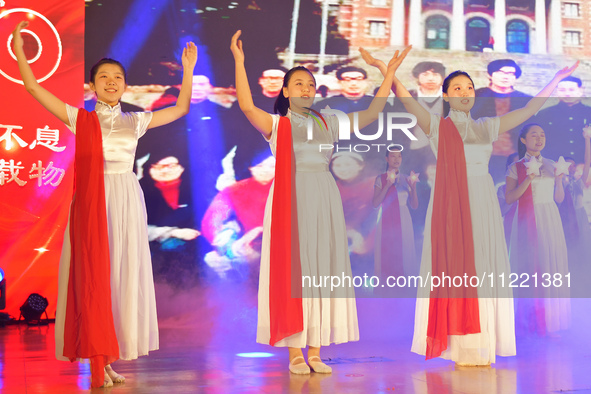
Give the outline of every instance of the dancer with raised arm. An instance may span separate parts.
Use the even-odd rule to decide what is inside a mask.
[[[231,49],[235,60],[236,74],[236,90],[240,107],[250,122],[269,143],[277,160],[275,179],[268,198],[265,210],[259,291],[257,342],[289,348],[289,370],[296,374],[309,374],[311,368],[318,373],[331,373],[332,368],[321,361],[320,354],[321,346],[358,340],[359,336],[354,289],[349,286],[342,286],[337,289],[310,286],[308,278],[312,277],[315,284],[319,277],[351,275],[346,230],[341,200],[336,183],[328,168],[333,149],[319,149],[320,145],[334,144],[338,141],[339,128],[336,116],[324,116],[318,123],[313,121],[313,134],[308,141],[307,125],[316,91],[316,83],[312,73],[303,67],[294,67],[285,74],[282,89],[275,104],[275,116],[256,107],[253,102],[244,64],[244,53],[240,36],[242,31],[237,31],[231,42]],[[377,95],[368,109],[357,113],[360,129],[377,119],[385,104],[396,69],[406,55],[407,51],[398,56],[397,52],[387,67],[386,76]],[[302,351],[305,346],[309,348],[306,363]]]
[[[538,111],[561,80],[570,75],[577,68],[578,62],[571,67],[558,71],[550,83],[523,107],[499,117],[472,119],[470,114],[475,98],[473,81],[466,72],[456,71],[447,76],[443,84],[443,95],[451,109],[447,118],[431,114],[418,103],[395,76],[392,88],[397,97],[401,99],[408,112],[416,116],[418,124],[428,137],[437,159],[436,181],[428,208],[420,274],[424,278],[464,277],[509,275],[510,269],[500,210],[493,182],[488,170],[488,164],[492,151],[492,144],[500,134],[516,127]],[[461,286],[424,287],[419,289],[415,315],[415,324],[412,351],[428,358],[440,357],[452,360],[461,366],[487,365],[496,362],[496,356],[511,356],[516,354],[512,293],[510,289],[488,284],[475,288],[463,281]],[[367,63],[385,72],[384,64],[362,49],[361,53]]]
[[[181,90],[175,105],[155,112],[121,112],[120,100],[126,88],[126,74],[122,64],[112,59],[102,59],[91,68],[89,86],[98,96],[95,111],[91,112],[68,105],[41,86],[33,74],[24,52],[21,30],[28,26],[28,21],[18,23],[13,33],[13,45],[20,73],[26,89],[41,105],[63,122],[76,136],[74,193],[61,256],[55,329],[56,345],[56,358],[65,360],[91,359],[92,387],[109,387],[126,379],[111,368],[111,363],[118,359],[128,360],[135,359],[159,347],[155,296],[147,229],[146,210],[142,192],[133,169],[137,140],[149,129],[167,124],[189,113],[192,74],[197,60],[197,47],[192,43],[188,43],[182,54],[183,77]]]

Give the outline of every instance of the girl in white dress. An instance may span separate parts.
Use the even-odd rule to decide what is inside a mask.
[[[313,75],[304,67],[295,67],[285,75],[282,90],[275,104],[275,111],[282,115],[272,115],[254,106],[244,65],[244,54],[239,37],[242,31],[237,31],[231,42],[231,49],[235,60],[236,74],[236,91],[240,107],[250,122],[270,144],[273,153],[277,159],[275,179],[268,198],[265,211],[259,287],[257,342],[289,348],[289,370],[296,374],[309,374],[311,368],[316,372],[329,374],[333,370],[320,359],[320,346],[358,340],[358,326],[354,290],[351,286],[341,286],[334,291],[326,287],[311,286],[303,277],[321,278],[328,276],[351,276],[346,230],[341,199],[334,179],[328,169],[333,149],[319,148],[335,144],[338,140],[339,128],[336,116],[317,117],[319,123],[313,122],[312,137],[308,139],[307,128],[309,112],[316,94],[316,84]],[[392,58],[384,81],[377,95],[382,100],[373,100],[368,109],[357,113],[360,129],[377,119],[379,112],[383,110],[395,70],[408,51]],[[289,250],[277,258],[277,243]],[[308,347],[308,365],[301,351]]]
[[[24,54],[21,30],[29,24],[25,21],[18,24],[13,33],[14,50],[25,88],[36,100],[77,134],[76,166],[82,141],[91,148],[102,144],[102,151],[95,152],[99,164],[89,169],[104,173],[104,179],[92,180],[100,183],[98,189],[86,192],[78,182],[90,176],[77,167],[77,178],[71,214],[64,239],[60,268],[55,330],[57,359],[72,360],[83,358],[91,358],[92,387],[109,386],[126,379],[111,368],[110,363],[117,359],[131,360],[158,348],[158,331],[150,252],[148,244],[146,210],[142,192],[133,170],[134,157],[138,139],[149,129],[170,123],[189,113],[193,71],[197,58],[197,47],[189,42],[182,55],[183,73],[182,87],[176,105],[156,112],[121,113],[120,99],[126,89],[125,70],[120,63],[111,59],[103,59],[91,69],[90,88],[97,94],[96,115],[67,105],[40,85],[35,78]],[[104,285],[101,291],[96,290],[96,277],[85,270],[100,264],[93,258],[99,255],[105,258]],[[81,206],[84,194],[94,194],[99,212],[95,217],[93,212],[75,211],[74,206]],[[83,233],[78,232],[75,225],[70,235],[69,226],[75,221],[74,212],[79,217],[91,216]],[[87,233],[93,239],[103,238],[103,245],[85,244],[77,248],[78,238],[84,238]],[[95,227],[104,230],[105,238],[95,231]],[[104,188],[104,202],[100,193],[93,192]],[[78,257],[90,250],[90,257]],[[70,256],[72,242],[75,255]],[[111,298],[103,298],[110,290]],[[77,131],[77,125],[85,128]]]
[[[474,85],[468,73],[457,71],[450,74],[443,83],[443,97],[452,107],[448,118],[432,115],[416,102],[398,79],[394,78],[393,90],[408,111],[416,116],[418,125],[427,135],[438,161],[435,184],[428,207],[420,275],[424,278],[442,277],[442,272],[481,278],[485,275],[509,274],[510,270],[501,214],[492,178],[488,172],[488,164],[492,151],[492,144],[500,134],[516,127],[537,112],[561,80],[573,72],[577,65],[560,70],[548,85],[524,107],[499,117],[474,120],[469,116],[475,100]],[[412,351],[430,358],[439,357],[455,361],[459,365],[487,365],[496,361],[495,355],[510,356],[516,354],[514,328],[513,304],[510,289],[502,288],[495,282],[494,287],[487,283],[475,290],[471,285],[439,287],[432,292],[425,286],[419,288],[416,306]],[[384,64],[362,49],[362,56],[368,64],[378,67],[384,74]],[[438,137],[445,132],[445,138]]]
[[[511,232],[511,260],[514,272],[521,276],[524,272],[531,277],[536,274],[541,280],[549,273],[553,279],[555,274],[562,275],[563,283],[567,281],[566,276],[569,272],[567,247],[561,219],[557,204],[563,203],[565,192],[562,179],[564,174],[555,175],[555,164],[552,160],[542,157],[541,153],[546,143],[544,130],[538,124],[529,124],[523,127],[519,135],[518,146],[520,160],[509,167],[506,176],[506,200],[509,205],[518,201],[518,207],[515,215]],[[558,287],[540,287],[537,294],[528,294],[528,296],[539,295],[545,298],[529,298],[521,297],[516,300],[517,310],[517,326],[529,332],[537,332],[543,335],[556,333],[569,327],[571,318],[569,290],[566,286]],[[527,221],[536,222],[530,235],[527,226]],[[531,161],[535,163],[537,169],[527,169]],[[527,215],[528,209],[533,211],[533,215]]]
[[[409,208],[415,209],[419,206],[416,189],[417,176],[413,173],[408,177],[400,173],[400,168],[403,158],[402,151],[387,151],[386,150],[387,172],[376,177],[374,187],[373,207],[380,208],[376,229],[375,258],[375,275],[389,276],[408,275],[416,275],[415,268],[416,264],[414,230]],[[390,222],[386,219],[387,223],[395,224],[392,229],[384,225],[384,214],[389,211],[395,219]],[[398,212],[391,211],[383,204],[391,204],[398,201]],[[397,192],[395,197],[391,191],[393,186]],[[384,245],[388,250],[387,254]]]

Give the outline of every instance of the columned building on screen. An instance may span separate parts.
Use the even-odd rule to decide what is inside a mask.
[[[349,40],[352,47],[380,47],[413,45],[415,49],[442,49],[468,51],[491,51],[505,53],[563,54],[579,57],[591,56],[591,0],[347,0],[335,1],[327,0],[331,5],[331,11],[339,20],[339,32]]]

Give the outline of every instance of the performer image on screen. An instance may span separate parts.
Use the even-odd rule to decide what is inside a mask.
[[[215,249],[204,256],[205,263],[210,267],[222,278],[226,278],[231,270],[235,270],[239,275],[247,277],[258,271],[261,249],[261,241],[266,200],[275,174],[275,157],[268,156],[249,167],[251,177],[228,185],[222,189],[210,204],[202,220],[201,226],[204,236]]]
[[[283,79],[285,75],[284,71],[280,69],[268,69],[263,71],[258,81],[261,88],[261,93],[257,95],[253,95],[253,99],[260,108],[268,112],[272,112],[275,101],[281,90],[283,85]]]
[[[506,184],[505,182],[498,186],[497,191],[497,197],[503,218],[504,224],[505,237],[508,249],[509,248],[510,242],[511,231],[515,213],[517,209],[517,205],[515,202],[512,204],[506,204]],[[507,158],[505,172],[514,163],[520,159],[517,152],[508,156]]]
[[[579,64],[560,70],[545,88],[524,107],[499,117],[472,119],[470,113],[475,101],[474,84],[469,75],[462,71],[456,71],[447,76],[442,87],[444,98],[450,105],[450,115],[446,118],[431,114],[413,98],[396,76],[392,88],[410,113],[414,114],[420,127],[428,136],[437,159],[437,166],[434,191],[428,207],[421,265],[421,277],[464,276],[472,277],[484,273],[510,273],[510,268],[501,215],[492,178],[488,171],[488,164],[492,151],[492,144],[500,134],[516,127],[539,110],[559,82],[570,75]],[[436,287],[431,292],[429,287],[419,288],[415,314],[415,326],[412,351],[430,358],[439,357],[455,361],[458,366],[488,365],[496,361],[496,355],[511,356],[516,354],[513,306],[510,289],[486,285],[477,289],[465,284],[458,286]],[[374,58],[366,50],[361,50],[364,60],[370,65],[378,67],[385,74],[385,63]]]
[[[198,275],[197,250],[197,238],[201,233],[195,228],[192,204],[190,179],[185,168],[172,150],[164,150],[160,152],[152,152],[145,164],[147,174],[140,181],[146,202],[148,225],[148,236],[151,251],[153,271],[156,280],[161,279],[173,285],[185,286],[194,283]]]
[[[566,275],[569,271],[567,247],[561,219],[557,204],[563,203],[565,196],[563,184],[563,174],[557,174],[554,161],[542,157],[541,152],[546,144],[545,132],[539,125],[531,123],[524,126],[520,132],[518,144],[520,160],[509,167],[506,176],[506,204],[519,203],[514,219],[511,234],[511,259],[515,272],[541,275],[548,272],[552,277],[556,274]],[[536,332],[542,335],[551,334],[567,329],[570,325],[571,312],[570,305],[570,290],[566,286],[544,288],[538,293],[544,299],[530,298],[519,298],[516,303],[517,326],[527,332]]]
[[[515,84],[522,74],[522,70],[514,60],[510,59],[498,59],[490,62],[487,66],[487,71],[489,79],[489,86],[477,89],[475,93],[477,99],[471,112],[473,118],[501,116],[509,112],[522,107],[526,105],[531,96],[515,88]],[[493,144],[493,150],[490,165],[492,174],[502,174],[502,169],[508,155],[517,151],[515,142],[519,129],[514,129],[507,133],[503,133],[499,135],[497,140]],[[498,178],[494,182],[501,182],[505,178]]]
[[[374,188],[373,205],[376,208],[380,207],[379,219],[377,224],[375,250],[374,256],[375,260],[376,274],[383,276],[416,275],[415,268],[416,264],[414,230],[409,208],[415,209],[419,206],[416,188],[418,177],[413,171],[408,178],[400,172],[403,156],[401,151],[386,151],[387,171],[375,178]]]
[[[445,67],[442,63],[434,61],[425,61],[417,63],[413,68],[412,74],[417,83],[417,89],[410,90],[409,92],[429,113],[445,115],[449,111],[449,107],[443,99],[442,92],[442,86],[445,75]],[[416,126],[412,129],[413,135],[418,139],[409,141],[405,138],[404,142],[395,141],[404,145],[408,150],[404,168],[420,173],[424,173],[427,166],[431,164],[435,164],[435,157],[430,147],[429,140],[419,126]],[[406,112],[401,102],[397,101],[395,105],[396,112]]]
[[[589,171],[591,163],[591,126],[585,126],[583,133],[585,149],[585,161],[582,167],[581,173],[577,174],[577,166],[575,160],[570,157],[565,157],[565,161],[570,163],[568,175],[565,175],[563,179],[565,194],[564,201],[559,205],[559,209],[567,244],[569,264],[569,270],[574,278],[587,278],[590,270],[588,260],[591,253],[591,230],[588,213],[584,205],[584,195],[591,185],[591,181],[585,182],[584,180],[589,179]]]
[[[27,21],[18,23],[13,33],[13,45],[22,79],[27,90],[38,102],[76,133],[75,189],[60,262],[58,301],[55,326],[56,358],[66,360],[91,359],[92,387],[109,387],[126,379],[112,369],[111,363],[119,359],[128,360],[135,359],[159,347],[155,297],[146,221],[146,210],[141,190],[133,169],[137,140],[149,129],[170,123],[188,113],[191,93],[191,79],[197,59],[197,47],[192,43],[188,43],[182,54],[183,74],[181,91],[175,106],[155,112],[141,112],[125,113],[121,112],[120,99],[126,87],[126,71],[118,61],[104,58],[92,67],[89,86],[97,95],[96,111],[90,112],[69,106],[41,86],[35,78],[24,53],[21,31],[29,25]]]
[[[370,272],[373,264],[372,256],[377,215],[372,205],[373,191],[373,176],[368,176],[365,169],[366,164],[362,155],[355,152],[342,151],[333,154],[329,165],[329,169],[334,177],[341,196],[345,218],[352,267],[354,275]]]
[[[340,68],[335,74],[341,87],[341,93],[337,95],[328,98],[321,101],[321,106],[324,107],[328,105],[331,108],[340,110],[346,113],[358,111],[366,109],[374,97],[368,95],[369,87],[367,79],[367,72],[361,68],[351,66]]]
[[[272,152],[277,159],[275,177],[265,208],[259,289],[257,342],[289,348],[289,370],[295,374],[310,374],[310,368],[319,373],[332,373],[332,368],[321,361],[320,346],[359,340],[359,336],[354,288],[346,286],[333,289],[314,287],[304,279],[324,275],[351,275],[344,214],[337,186],[327,167],[333,150],[319,150],[319,144],[334,144],[338,139],[338,123],[335,116],[324,117],[323,127],[314,123],[312,139],[307,138],[307,118],[316,93],[316,82],[310,71],[302,67],[296,67],[286,72],[282,89],[274,108],[281,115],[272,115],[256,107],[253,102],[244,64],[244,53],[240,39],[241,31],[237,31],[230,42],[236,69],[236,90],[240,107],[250,122],[270,144]],[[379,112],[383,110],[395,70],[406,55],[408,49],[399,56],[397,52],[390,62],[378,96],[367,109],[358,113],[360,128],[378,119]],[[306,363],[302,350],[305,346],[309,348]]]
[[[584,139],[581,137],[580,130],[587,125],[591,123],[591,107],[583,104],[584,90],[581,79],[573,76],[571,76],[561,81],[556,89],[555,93],[559,100],[558,104],[541,110],[532,121],[540,125],[545,131],[549,139],[552,143],[547,146],[545,150],[545,156],[552,160],[557,160],[561,156],[567,156],[571,157],[578,163],[583,163],[584,159]]]

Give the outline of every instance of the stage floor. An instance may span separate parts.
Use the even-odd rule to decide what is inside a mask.
[[[256,292],[250,287],[240,286],[177,291],[159,284],[157,288],[160,323],[160,350],[134,361],[119,361],[114,364],[115,369],[127,378],[126,382],[105,390],[123,393],[213,393],[228,392],[267,393],[290,392],[361,393],[383,392],[404,393],[543,393],[562,392],[591,393],[591,347],[588,312],[591,308],[591,300],[572,300],[574,327],[559,337],[517,337],[517,357],[497,357],[497,362],[488,368],[458,368],[451,362],[440,359],[425,361],[423,357],[410,352],[414,312],[414,299],[357,299],[361,341],[323,348],[321,355],[333,369],[332,375],[315,374],[299,376],[288,373],[287,350],[255,344],[256,314]],[[90,386],[89,364],[60,362],[54,358],[54,326],[29,327],[23,324],[0,327],[0,393],[74,393],[87,391]],[[271,353],[268,357],[242,357],[255,352]]]

